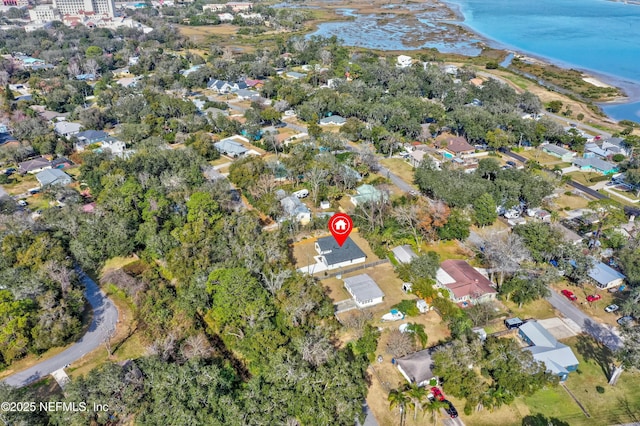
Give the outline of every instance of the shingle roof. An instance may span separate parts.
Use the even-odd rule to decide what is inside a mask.
[[[19,170],[22,174],[30,171],[39,169],[50,166],[50,161],[42,157],[36,158],[19,163]]]
[[[418,384],[434,377],[432,370],[433,363],[431,355],[433,349],[425,349],[403,357],[396,360],[398,367],[402,369],[412,382]]]
[[[215,143],[214,147],[221,152],[232,154],[241,155],[249,151],[243,145],[231,139],[224,139]]]
[[[329,252],[323,255],[326,260],[328,265],[338,264],[343,262],[366,257],[366,255],[349,236],[341,248],[332,236],[327,237],[319,238],[317,241],[318,246],[322,252]]]
[[[344,278],[345,285],[356,301],[362,303],[376,298],[384,297],[384,294],[373,279],[367,274],[363,274],[352,277]]]
[[[443,285],[453,292],[455,298],[461,298],[466,296],[477,297],[485,294],[496,293],[496,290],[492,287],[492,283],[483,275],[465,261],[451,259],[442,262],[440,268],[437,272],[437,280]]]

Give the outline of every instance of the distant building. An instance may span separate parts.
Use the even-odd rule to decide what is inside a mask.
[[[222,14],[218,14],[218,19],[222,22],[229,22],[233,21],[234,17],[231,13],[220,13]]]
[[[249,2],[227,2],[226,5],[228,7],[235,12],[242,12],[251,10],[253,6],[253,3]]]
[[[413,61],[411,57],[405,55],[401,55],[397,57],[397,61],[396,66],[398,68],[406,68],[411,66]]]
[[[76,15],[90,13],[107,16],[111,18],[115,18],[115,6],[113,0],[53,0],[53,7],[59,11],[61,15]]]
[[[529,321],[519,327],[518,335],[530,346],[522,350],[529,350],[536,361],[543,362],[548,372],[550,372],[558,376],[561,381],[565,381],[570,372],[577,370],[579,363],[571,348],[559,342],[541,325],[535,321]]]
[[[213,12],[218,12],[226,10],[227,6],[224,4],[207,4],[202,6],[202,8],[204,12],[208,11]]]
[[[383,302],[384,294],[383,292],[374,280],[367,274],[363,274],[343,279],[345,287],[359,308],[369,307]]]
[[[337,115],[333,115],[331,116],[325,117],[319,120],[319,124],[322,125],[330,125],[341,126],[345,124],[346,123],[346,119],[341,116]]]
[[[61,20],[61,16],[58,10],[51,5],[39,5],[29,10],[29,16],[31,21],[37,23],[45,23],[54,21]]]
[[[352,203],[356,206],[372,202],[382,202],[388,200],[388,194],[385,192],[380,190],[373,186],[368,184],[364,184],[356,188],[356,195],[351,195],[350,198]]]
[[[436,274],[436,283],[437,287],[448,290],[451,300],[457,303],[467,302],[476,303],[480,303],[495,299],[497,292],[492,282],[465,261],[452,259],[442,262]]]
[[[228,138],[215,143],[214,144],[214,148],[222,154],[235,158],[242,156],[249,151],[249,150],[240,143],[232,139]]]
[[[311,219],[311,211],[302,203],[298,197],[292,195],[292,196],[285,197],[280,200],[281,205],[285,214],[285,219],[292,219],[301,223],[304,224],[308,223]]]
[[[475,152],[475,147],[469,144],[465,138],[460,136],[455,136],[448,134],[442,134],[436,138],[436,147],[443,150],[447,152],[452,156],[462,156],[472,154]]]

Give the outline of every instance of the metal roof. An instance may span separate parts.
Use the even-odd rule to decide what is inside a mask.
[[[418,258],[416,254],[409,245],[404,245],[393,248],[392,251],[395,257],[398,262],[403,263],[410,263],[414,258]]]
[[[605,285],[613,281],[626,278],[626,276],[616,270],[601,262],[593,267],[588,273],[589,277],[593,279],[600,284]]]
[[[345,286],[356,301],[362,303],[385,296],[383,292],[372,278],[367,274],[362,274],[353,277],[345,278],[344,279]]]
[[[548,370],[555,374],[564,374],[568,373],[566,367],[578,365],[579,363],[571,348],[559,342],[541,325],[534,321],[530,321],[520,326],[520,332],[524,334],[533,345],[524,349],[531,352],[535,360],[543,362]]]

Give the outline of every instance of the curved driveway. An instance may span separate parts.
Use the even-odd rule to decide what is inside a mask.
[[[44,360],[30,368],[7,377],[3,382],[15,387],[22,387],[37,381],[58,370],[76,361],[103,344],[105,336],[110,335],[115,329],[118,318],[118,310],[92,279],[82,272],[78,271],[82,282],[85,286],[85,296],[93,309],[93,318],[88,330],[80,340],[64,351],[50,358]]]

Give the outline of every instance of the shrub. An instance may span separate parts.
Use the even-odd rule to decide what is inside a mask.
[[[610,180],[610,177],[606,175],[601,175],[603,176],[597,176],[589,179],[590,182],[594,183],[599,182],[606,181]]]
[[[487,70],[488,69],[496,69],[500,66],[499,65],[498,63],[494,61],[489,61],[491,62],[487,62],[485,66]]]
[[[415,300],[404,300],[397,304],[392,307],[392,308],[396,309],[401,312],[410,317],[418,316],[420,313]]]
[[[571,191],[566,191],[564,194],[564,195],[569,196],[573,196],[573,192]]]
[[[605,389],[601,386],[597,385],[599,386],[596,386],[596,390],[599,394],[603,394],[605,391]]]
[[[625,156],[622,154],[615,154],[612,158],[614,162],[618,163],[623,161],[625,160]]]

